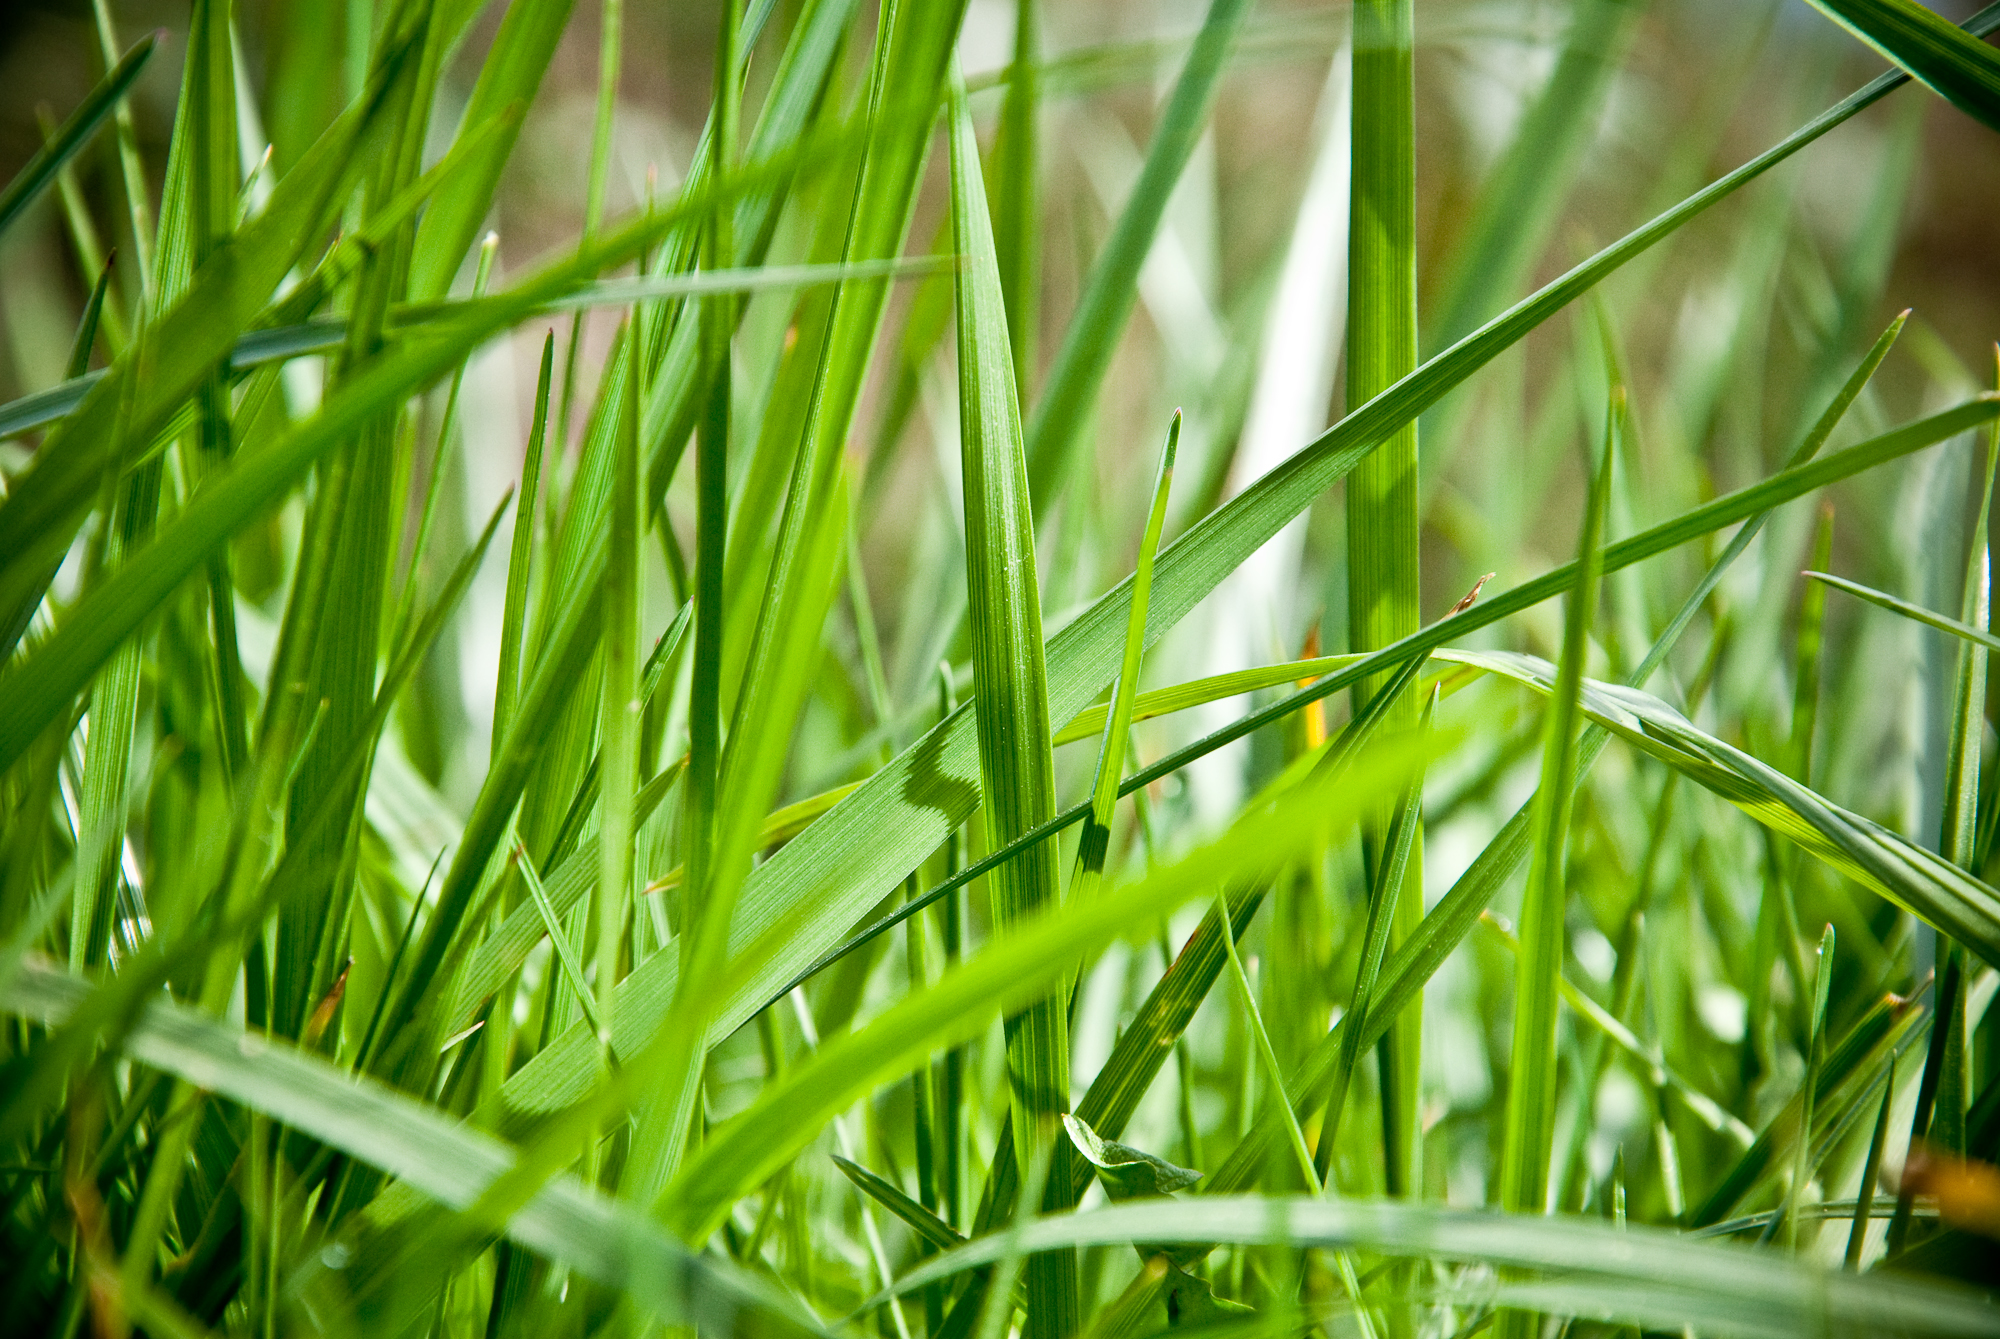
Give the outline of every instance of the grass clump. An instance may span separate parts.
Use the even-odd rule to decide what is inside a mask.
[[[1948,285],[1902,242],[1933,196],[2000,166],[2000,14],[1954,24],[1909,0],[1814,0],[1827,20],[1761,3],[1705,18],[1634,1],[1297,9],[1219,0],[1159,32],[1121,7],[735,0],[695,7],[197,1],[162,34],[102,0],[81,25],[22,28],[14,49],[87,74],[32,131],[0,196],[0,377],[0,1224],[9,1325],[40,1334],[880,1335],[887,1339],[1137,1339],[1158,1334],[1999,1333],[2000,1163],[2000,790],[1989,755],[1990,506],[2000,434],[1984,306],[1905,311]]]

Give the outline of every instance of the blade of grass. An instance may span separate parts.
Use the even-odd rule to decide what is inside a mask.
[[[498,662],[490,754],[497,757],[504,742],[521,689],[521,649],[526,624],[529,583],[533,564],[534,528],[542,493],[541,474],[548,424],[549,399],[553,366],[554,333],[551,329],[544,342],[536,390],[531,430],[524,459],[509,559]]]
[[[1354,8],[1352,154],[1348,264],[1346,399],[1350,414],[1415,370],[1418,360],[1415,220],[1414,0],[1362,0]],[[1415,632],[1421,624],[1417,421],[1406,422],[1356,465],[1345,482],[1349,642],[1356,651],[1372,651]],[[1420,1183],[1419,1068],[1422,1022],[1421,1001],[1413,1001],[1399,1016],[1381,1048],[1384,1181],[1391,1195],[1410,1194]],[[1422,835],[1419,829],[1411,840],[1412,879],[1387,910],[1392,943],[1399,944],[1421,918]],[[1364,865],[1374,883],[1386,861],[1389,816],[1385,814],[1364,839]],[[1385,685],[1379,680],[1355,685],[1356,710]],[[1419,705],[1412,699],[1398,705],[1399,722],[1406,727],[1415,721]]]
[[[1856,582],[1827,573],[1807,570],[1800,575],[1915,621],[1948,633],[1983,650],[2000,650],[2000,638],[1978,627],[1939,614]]]
[[[1825,927],[1818,949],[1804,1076],[1800,1088],[1801,1110],[1799,1140],[1787,1194],[1779,1221],[1783,1222],[1787,1249],[1798,1251],[1798,1216],[1806,1185],[1812,1174],[1812,1137],[1814,1129],[1814,1105],[1824,1044],[1825,1018],[1832,974],[1836,934],[1831,923]]]
[[[1561,662],[1545,718],[1543,757],[1533,825],[1532,856],[1522,913],[1521,946],[1515,978],[1514,1022],[1499,1178],[1499,1205],[1510,1214],[1545,1214],[1550,1211],[1549,1182],[1557,1091],[1557,986],[1562,970],[1568,897],[1568,848],[1572,791],[1577,774],[1577,743],[1583,670],[1595,608],[1600,567],[1597,555],[1615,450],[1625,410],[1623,386],[1613,386],[1607,413],[1604,444],[1593,461],[1575,585],[1567,600]],[[1503,1308],[1495,1324],[1501,1339],[1525,1339],[1538,1331],[1534,1313]]]
[[[1015,386],[1024,411],[1032,397],[1039,317],[1039,126],[1041,97],[1039,72],[1039,6],[1036,0],[1016,0],[1012,66],[1019,76],[1009,81],[1003,100],[994,156],[993,213],[996,257],[1011,348]]]
[[[1208,119],[1233,38],[1249,7],[1245,0],[1212,0],[1200,31],[1162,111],[1137,181],[1111,232],[1093,263],[1026,430],[1031,489],[1038,515],[1054,502],[1068,474],[1072,457],[1136,299],[1138,273],[1154,241],[1171,196]]]
[[[1422,795],[1420,775],[1407,789],[1386,832],[1380,872],[1371,887],[1354,987],[1345,1016],[1353,1021],[1343,1031],[1343,1044],[1322,1120],[1314,1160],[1316,1184],[1327,1194],[1335,1192],[1331,1168],[1350,1084],[1360,1051],[1359,1041],[1367,1024],[1399,899],[1403,894],[1418,831]],[[1418,728],[1427,732],[1437,703],[1434,691]]]
[[[1844,1258],[1844,1266],[1851,1271],[1858,1271],[1861,1265],[1868,1225],[1873,1215],[1873,1203],[1879,1179],[1896,1089],[1895,1079],[1896,1065],[1892,1058],[1884,1082],[1883,1099],[1878,1113],[1857,1191],[1853,1218]]]
[[[1135,707],[1153,565],[1164,524],[1183,415],[1177,410],[1170,424],[1157,473],[1148,517],[1137,560],[1123,661],[1105,718],[1089,816],[1085,819],[1068,896],[1085,897],[1094,892],[1101,878],[1110,835],[1110,825],[1122,775],[1125,750]]]
[[[0,235],[54,180],[60,168],[87,144],[108,115],[116,108],[143,71],[157,44],[157,36],[150,34],[132,46],[47,141],[0,191]]]
[[[955,74],[951,100],[951,164],[954,249],[967,260],[957,282],[957,330],[966,559],[981,768],[989,845],[999,847],[1047,821],[1055,807],[1053,754],[1028,469],[994,240],[962,81]],[[1067,980],[1073,965],[1065,962],[1048,996],[1026,1001],[1006,1019],[1012,1133],[1019,1183],[1028,1185],[1027,1162],[1047,1162],[1060,1136],[1057,1120],[1070,1109]],[[1054,848],[1042,844],[988,878],[996,934],[1008,935],[1023,921],[1062,901]],[[1028,1339],[1068,1339],[1081,1325],[1074,1254],[1057,1252],[1033,1257],[1026,1263]],[[1135,619],[1145,617],[1135,583]],[[1141,571],[1149,581],[1151,564],[1143,553]],[[1157,521],[1149,518],[1149,531],[1157,541]],[[1138,650],[1128,638],[1128,660]]]

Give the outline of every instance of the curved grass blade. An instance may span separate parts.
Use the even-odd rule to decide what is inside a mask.
[[[1945,616],[1853,581],[1827,573],[1808,570],[1800,575],[1920,623],[1947,633],[1986,650],[2000,650],[2000,638],[1984,630]]]
[[[1677,1330],[1686,1321],[1710,1326],[1720,1305],[1728,1308],[1732,1329],[1781,1336],[1821,1335],[1829,1315],[1861,1332],[1876,1328],[1945,1335],[1985,1335],[2000,1331],[2000,1316],[1973,1292],[1881,1274],[1854,1275],[1775,1258],[1769,1253],[1634,1225],[1617,1229],[1600,1219],[1512,1215],[1396,1203],[1241,1196],[1118,1204],[1092,1213],[1040,1218],[1018,1226],[1018,1249],[1181,1241],[1356,1249],[1553,1273],[1591,1288],[1572,1296],[1572,1305],[1587,1296],[1592,1312],[1652,1329]],[[997,1233],[927,1262],[897,1280],[894,1290],[863,1303],[863,1313],[889,1298],[997,1260],[1011,1245]]]
[[[1580,706],[1586,717],[1731,803],[1764,826],[1794,842],[1841,873],[1945,931],[1989,963],[2000,964],[2000,893],[1951,862],[1860,816],[1839,808],[1777,769],[1698,729],[1665,702],[1641,691],[1585,679]],[[1551,692],[1555,676],[1547,662],[1517,653],[1465,651],[1456,657],[1545,693]]]

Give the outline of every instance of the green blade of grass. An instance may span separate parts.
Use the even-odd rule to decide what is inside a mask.
[[[434,299],[446,293],[475,237],[484,226],[503,171],[512,154],[520,127],[518,116],[503,123],[505,128],[480,146],[470,171],[439,193],[419,228],[410,264],[409,291],[419,299]],[[494,37],[460,121],[459,138],[464,139],[512,106],[524,106],[534,100],[574,6],[575,0],[550,0],[534,5],[509,5]]]
[[[545,337],[537,383],[530,433],[523,464],[507,573],[507,583],[497,667],[491,753],[496,756],[503,745],[521,688],[521,645],[526,624],[529,583],[533,563],[534,529],[542,494],[541,474],[548,424],[549,399],[553,367],[554,330]]]
[[[1814,1101],[1824,1046],[1825,1019],[1832,974],[1836,934],[1831,923],[1825,927],[1818,949],[1806,1053],[1806,1064],[1799,1095],[1801,1100],[1800,1133],[1791,1176],[1781,1217],[1788,1247],[1797,1251],[1799,1208],[1813,1170]]]
[[[1123,771],[1124,754],[1135,707],[1153,565],[1164,523],[1182,422],[1178,409],[1172,419],[1161,457],[1135,571],[1123,659],[1104,721],[1089,816],[1085,820],[1068,896],[1088,896],[1100,881],[1109,841],[1111,821]]]
[[[2000,959],[2000,893],[1962,869],[1883,827],[1833,804],[1776,768],[1698,729],[1660,699],[1633,689],[1584,680],[1581,705],[1587,718],[1736,806],[1764,826],[1795,843],[1850,878],[1931,923],[1991,962]],[[1546,662],[1513,653],[1459,652],[1457,656],[1547,694],[1556,675]]]
[[[1244,1196],[1173,1202],[1152,1200],[1108,1207],[1089,1214],[1040,1218],[1019,1226],[1015,1242],[999,1234],[975,1241],[910,1271],[896,1282],[898,1294],[996,1260],[1008,1249],[1041,1250],[1057,1246],[1216,1240],[1241,1243],[1344,1248],[1554,1271],[1596,1283],[1571,1299],[1580,1311],[1656,1329],[1678,1330],[1685,1321],[1712,1326],[1720,1309],[1729,1312],[1728,1326],[1801,1337],[1821,1333],[1828,1314],[1861,1328],[1876,1325],[1958,1335],[1987,1334],[1994,1323],[1988,1306],[1971,1293],[1879,1274],[1853,1275],[1771,1258],[1768,1252],[1691,1239],[1672,1232],[1633,1225],[1620,1230],[1596,1219],[1520,1216],[1392,1203]],[[864,1312],[886,1299],[878,1296],[863,1304]]]
[[[1350,414],[1415,370],[1418,360],[1415,215],[1414,0],[1363,0],[1354,9],[1352,155],[1347,289],[1346,398]],[[1418,424],[1406,421],[1354,467],[1345,481],[1348,631],[1351,650],[1371,651],[1414,633],[1421,624]],[[1415,1000],[1400,1015],[1381,1051],[1382,1138],[1386,1184],[1391,1195],[1409,1194],[1419,1185],[1421,1002]],[[1411,833],[1412,880],[1388,910],[1387,930],[1398,945],[1421,918],[1422,835]],[[1365,865],[1377,879],[1387,860],[1387,814],[1365,840]],[[1354,688],[1357,709],[1385,684],[1365,681]],[[1412,698],[1397,706],[1402,725],[1414,723],[1418,705]]]
[[[995,149],[993,202],[995,251],[1012,353],[1015,388],[1024,408],[1031,400],[1036,361],[1039,308],[1039,129],[1041,94],[1039,72],[1039,6],[1036,0],[1016,0],[1012,70],[1020,72],[1005,89]]]
[[[132,46],[32,158],[0,191],[0,235],[48,187],[64,164],[87,144],[107,116],[111,114],[143,71],[157,43],[156,35],[149,35]]]
[[[1073,454],[1137,296],[1137,275],[1158,231],[1169,200],[1208,119],[1233,38],[1249,6],[1245,0],[1212,0],[1200,31],[1165,105],[1133,190],[1092,266],[1026,430],[1031,489],[1039,515],[1054,501],[1067,475]]]
[[[1380,871],[1371,887],[1354,987],[1345,1017],[1354,1020],[1344,1031],[1340,1059],[1333,1077],[1314,1157],[1315,1178],[1320,1189],[1333,1192],[1332,1164],[1349,1087],[1360,1052],[1360,1043],[1374,999],[1382,961],[1389,947],[1392,924],[1409,875],[1420,822],[1422,792],[1420,775],[1406,790],[1386,832]],[[1427,704],[1419,729],[1428,731],[1436,703],[1435,692]],[[1382,1035],[1394,1035],[1390,1023]],[[1392,1113],[1385,1107],[1385,1119]]]
[[[1948,633],[1983,650],[2000,650],[2000,638],[1978,627],[1945,616],[1853,581],[1824,572],[1806,571],[1802,576],[1928,626]]]
[[[1522,906],[1521,945],[1515,978],[1512,1044],[1497,1197],[1503,1210],[1513,1214],[1547,1214],[1551,1209],[1549,1186],[1557,1090],[1557,986],[1562,974],[1569,894],[1568,849],[1572,792],[1576,775],[1584,662],[1595,613],[1600,567],[1596,556],[1624,404],[1624,387],[1614,385],[1606,418],[1604,445],[1593,461],[1575,584],[1566,601],[1562,656],[1545,716],[1543,756],[1533,826],[1531,863]],[[1507,1308],[1499,1313],[1495,1332],[1504,1337],[1533,1335],[1540,1324],[1533,1313]]]
[[[833,1161],[840,1171],[858,1188],[906,1224],[929,1246],[942,1250],[962,1245],[966,1239],[923,1206],[910,1199],[893,1185],[869,1170],[845,1158],[835,1155]]]
[[[1814,6],[1960,109],[1993,129],[2000,130],[2000,53],[1914,0],[1812,0]]]
[[[1031,497],[1004,300],[975,141],[962,83],[955,74],[951,106],[951,168],[954,247],[966,260],[957,282],[956,302],[966,561],[980,756],[989,846],[1000,846],[1045,822],[1055,809],[1054,767]],[[1047,1160],[1061,1135],[1056,1121],[1070,1109],[1067,978],[1074,965],[1063,962],[1048,996],[1024,1001],[1006,1020],[1012,1132],[1019,1183],[1027,1184],[1026,1161]],[[1035,1256],[1026,1263],[1028,1339],[1067,1339],[1081,1326],[1075,1258],[1067,1252]],[[989,878],[995,928],[1001,935],[1062,899],[1055,850],[1044,843]],[[1142,573],[1151,578],[1149,555],[1141,555]]]

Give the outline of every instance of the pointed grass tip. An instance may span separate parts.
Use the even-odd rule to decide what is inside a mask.
[[[1471,588],[1453,607],[1446,616],[1447,618],[1458,615],[1472,606],[1487,583],[1495,577],[1496,573],[1489,571],[1480,577]]]

